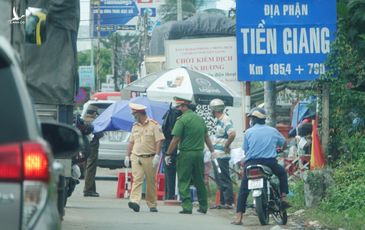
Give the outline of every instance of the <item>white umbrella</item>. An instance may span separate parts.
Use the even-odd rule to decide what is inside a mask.
[[[206,74],[190,70],[184,67],[180,67],[152,74],[137,80],[128,85],[125,89],[130,91],[141,92],[146,92],[147,96],[150,100],[159,101],[171,102],[175,96],[176,96],[191,100],[197,104],[209,104],[210,101],[215,98],[219,98],[223,100],[227,106],[240,106],[240,95],[231,90],[228,86]]]

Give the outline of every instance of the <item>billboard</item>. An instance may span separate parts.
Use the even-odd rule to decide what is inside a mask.
[[[242,94],[241,84],[237,80],[237,60],[236,37],[212,37],[210,38],[189,39],[169,40],[165,40],[165,64],[166,68],[172,68],[184,66],[189,69],[211,75],[216,79],[224,83],[241,96]],[[242,107],[228,107],[228,113],[234,125],[237,134],[233,146],[237,147],[242,144],[243,125],[242,112]],[[201,105],[201,109],[204,111],[209,111],[209,106],[205,105]]]
[[[148,18],[149,29],[152,29],[154,25],[158,23],[160,16],[158,13],[158,7],[166,2],[163,0],[141,0],[137,1],[131,0],[100,0],[100,37],[106,37],[116,31],[124,31],[129,32],[136,31],[139,22],[139,18],[147,12]],[[97,37],[98,13],[98,5],[94,4],[92,5],[93,25],[93,37]]]
[[[136,26],[130,27],[132,26],[125,26],[129,21],[139,14],[139,12],[135,1],[127,0],[100,0],[100,36],[103,37],[107,36],[113,32],[117,30],[135,30]],[[93,19],[94,17],[93,24],[94,27],[93,32],[93,36],[96,37],[97,33],[98,18],[99,6],[97,5],[93,5]]]
[[[95,85],[95,81],[94,66],[79,66],[78,72],[79,74],[79,87],[88,87],[92,89],[94,89]]]
[[[331,50],[331,42],[335,39],[336,25],[336,0],[301,0],[297,1],[287,0],[265,0],[261,1],[253,0],[246,0],[244,1],[237,1],[237,20],[236,31],[238,63],[238,79],[241,81],[282,81],[313,80],[326,72],[325,62],[327,57]]]
[[[165,45],[166,67],[171,68],[183,66],[195,71],[206,73],[212,76],[228,85],[239,93],[240,93],[240,86],[237,81],[237,64],[236,43],[236,39],[233,37],[220,37],[216,38],[189,39],[171,40],[165,40]]]

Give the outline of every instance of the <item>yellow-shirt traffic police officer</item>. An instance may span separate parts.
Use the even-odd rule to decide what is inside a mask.
[[[136,121],[133,126],[130,137],[127,155],[131,159],[133,180],[132,189],[128,206],[136,212],[139,212],[139,204],[141,199],[143,179],[146,178],[146,201],[151,212],[157,212],[157,208],[156,180],[156,170],[160,159],[159,156],[162,142],[165,138],[158,123],[147,116],[144,105],[129,103],[132,113]]]

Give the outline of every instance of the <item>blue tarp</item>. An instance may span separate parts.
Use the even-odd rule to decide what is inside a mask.
[[[130,132],[135,121],[135,120],[131,113],[132,112],[129,106],[130,102],[147,106],[146,112],[149,117],[155,120],[160,124],[162,124],[162,118],[163,116],[169,108],[169,103],[152,101],[145,97],[136,97],[129,100],[118,101],[109,106],[104,112],[97,117],[93,123],[94,129],[94,133],[106,131],[112,131],[121,130]]]
[[[294,109],[292,119],[291,126],[292,128],[296,128],[297,124],[301,122],[309,110],[308,106],[309,102],[305,102],[303,101],[298,103],[297,103]]]
[[[291,126],[292,128],[296,128],[299,122],[300,123],[304,118],[308,117],[315,116],[315,111],[311,111],[309,107],[310,104],[315,103],[313,102],[317,99],[313,96],[308,99],[309,100],[300,101],[297,103],[295,107],[293,112]]]

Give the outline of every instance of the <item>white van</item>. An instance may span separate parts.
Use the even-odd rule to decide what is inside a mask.
[[[99,140],[100,144],[99,149],[98,166],[100,167],[113,169],[120,168],[124,167],[124,159],[126,155],[128,145],[128,141],[130,132],[122,131],[108,131],[104,132],[104,136]],[[112,100],[90,100],[84,104],[81,116],[84,117],[87,109],[90,104],[95,105],[98,109],[98,114],[100,114],[109,106],[116,102]]]

